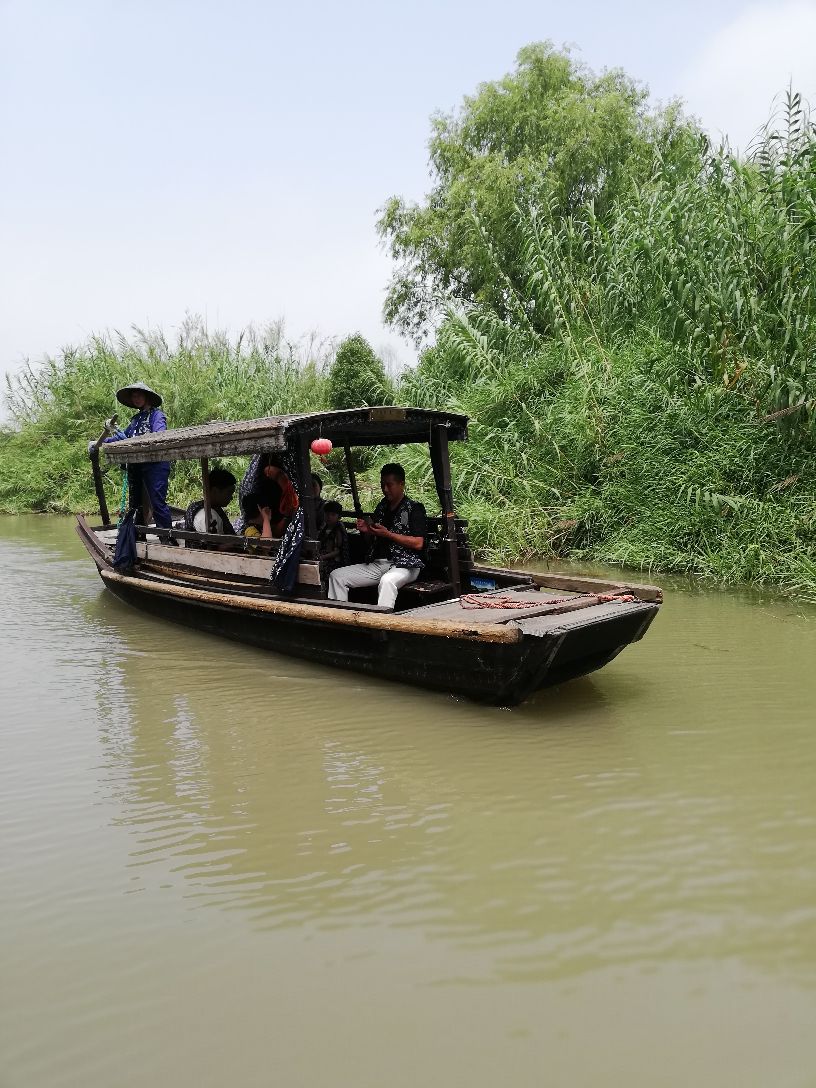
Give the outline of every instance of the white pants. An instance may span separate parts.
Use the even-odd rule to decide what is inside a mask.
[[[330,572],[328,596],[332,600],[348,601],[349,589],[378,584],[378,605],[393,609],[399,589],[414,582],[420,573],[420,567],[408,568],[392,566],[389,559],[379,559],[372,562],[342,566]]]

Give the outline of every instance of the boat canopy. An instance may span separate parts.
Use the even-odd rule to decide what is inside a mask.
[[[320,437],[329,438],[335,447],[350,446],[396,445],[410,443],[430,443],[434,427],[444,426],[449,441],[466,441],[468,417],[444,412],[405,407],[388,406],[269,417],[245,421],[216,422],[163,431],[106,444],[102,447],[111,463],[169,461],[231,456],[281,450]]]

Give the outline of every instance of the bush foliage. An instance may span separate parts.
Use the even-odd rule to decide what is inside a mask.
[[[394,390],[386,374],[383,364],[366,340],[359,333],[342,340],[328,374],[328,398],[330,406],[335,409],[355,408],[361,405],[382,405],[393,401]]]
[[[521,206],[543,206],[560,220],[590,203],[602,218],[623,194],[648,181],[656,153],[668,167],[683,164],[700,139],[696,127],[683,120],[676,104],[662,110],[649,109],[646,91],[618,69],[598,75],[549,43],[536,43],[520,50],[516,71],[498,81],[481,85],[475,95],[466,97],[460,111],[434,116],[429,147],[432,188],[422,205],[391,197],[381,210],[378,229],[396,264],[385,307],[386,316],[405,332],[421,337],[452,298],[487,305],[504,318],[513,315],[513,293],[524,287],[524,228],[514,211]]]
[[[472,509],[475,543],[492,555],[553,553],[698,574],[729,581],[778,582],[810,597],[816,593],[816,474],[813,457],[816,434],[816,135],[798,95],[788,94],[776,126],[767,127],[744,160],[701,139],[682,170],[655,151],[650,179],[622,192],[601,214],[592,199],[566,213],[555,201],[518,206],[514,226],[524,243],[506,276],[498,249],[491,250],[496,282],[506,285],[502,306],[464,299],[448,313],[410,382],[413,400],[432,406],[458,406],[472,417],[473,448],[458,451],[458,476]]]

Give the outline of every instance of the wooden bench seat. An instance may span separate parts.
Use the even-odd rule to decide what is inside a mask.
[[[455,592],[452,583],[439,580],[419,580],[400,589],[397,600],[397,610],[420,607],[453,597]]]

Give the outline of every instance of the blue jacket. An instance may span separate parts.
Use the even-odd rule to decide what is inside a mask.
[[[167,430],[166,415],[158,408],[145,408],[134,415],[127,427],[123,430],[117,429],[113,436],[107,438],[104,442],[113,442],[150,433]]]

